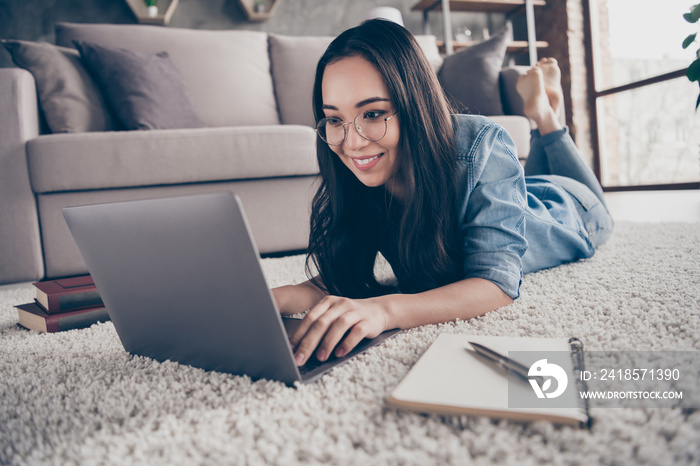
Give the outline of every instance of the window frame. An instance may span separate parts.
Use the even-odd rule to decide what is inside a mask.
[[[597,31],[594,30],[593,9],[591,2],[596,0],[584,0],[584,16],[586,61],[589,95],[589,106],[591,125],[591,140],[593,155],[593,169],[605,192],[626,191],[697,189],[700,189],[700,181],[696,182],[640,185],[612,186],[603,185],[600,135],[598,129],[599,118],[598,99],[675,79],[685,76],[687,67],[681,69],[621,85],[603,89],[599,89],[596,77],[596,71],[595,48]]]

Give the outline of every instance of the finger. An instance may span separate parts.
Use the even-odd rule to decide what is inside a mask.
[[[325,334],[316,354],[318,359],[322,361],[325,361],[346,333],[357,324],[360,320],[358,313],[349,311],[341,308],[341,313],[335,320]]]
[[[312,353],[315,351],[330,324],[327,320],[326,314],[314,323],[298,345],[295,351],[295,360],[298,365],[304,365]],[[318,359],[322,361],[326,358],[326,353],[320,355],[317,353]]]
[[[309,310],[309,311],[304,317],[294,333],[290,338],[290,342],[293,348],[297,347],[299,343],[309,330],[313,324],[321,315],[325,313],[330,305],[330,300],[323,299],[315,306]]]
[[[338,346],[335,351],[336,357],[342,357],[346,355],[356,347],[363,339],[367,337],[369,333],[368,326],[366,321],[361,321],[355,325],[349,333]]]
[[[325,312],[316,318],[316,313],[307,317],[311,323],[308,329],[301,339],[295,351],[295,360],[298,365],[303,365],[314,351],[330,326],[340,314],[339,308],[333,306],[333,303],[330,303],[326,306],[324,306]]]

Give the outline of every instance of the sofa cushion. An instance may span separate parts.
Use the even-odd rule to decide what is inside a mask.
[[[503,115],[499,116],[494,116],[490,117],[493,121],[502,126],[514,141],[517,152],[518,159],[522,161],[526,160],[529,154],[530,147],[531,125],[529,119],[523,116],[515,115]]]
[[[282,123],[315,126],[312,104],[313,87],[317,63],[334,37],[304,37],[269,34],[271,69]],[[435,36],[427,35],[414,36],[436,72],[442,63]]]
[[[316,177],[312,176],[293,177],[246,181],[231,181],[112,190],[69,192],[37,195],[37,201],[42,227],[42,248],[47,277],[63,277],[86,274],[88,270],[68,228],[62,213],[63,207],[165,197],[170,197],[227,191],[233,192],[240,197],[256,245],[261,254],[305,249],[308,245],[309,213]]]
[[[521,66],[513,66],[503,68],[500,73],[500,85],[504,115],[525,115],[524,110],[524,103],[522,98],[517,91],[516,86],[519,77],[526,72],[529,67]]]
[[[31,72],[35,81],[40,104],[49,128],[53,133],[72,132],[105,131],[117,129],[117,125],[108,110],[100,91],[83,65],[77,50],[55,46],[49,43],[12,40],[7,40],[2,43],[10,53],[16,65]]]
[[[87,42],[76,41],[75,45],[78,49],[85,65],[94,77],[109,105],[125,130],[195,128],[204,126],[193,109],[184,86],[180,73],[170,60],[166,51],[154,55],[140,53],[118,48],[104,47]]]
[[[215,128],[46,135],[27,141],[27,151],[31,184],[34,192],[40,193],[206,182],[215,181],[311,175],[318,173],[315,150],[316,134],[310,127],[291,125]]]
[[[280,124],[273,88],[268,51],[267,34],[255,31],[216,31],[170,28],[138,25],[80,24],[58,23],[56,27],[56,41],[58,45],[71,47],[74,40],[90,42],[105,46],[125,48],[137,52],[153,54],[166,51],[175,66],[179,69],[195,110],[206,125],[211,127]]]
[[[312,104],[312,96],[316,67],[319,60],[332,40],[332,37],[300,37],[272,34],[269,36],[271,69],[282,123],[315,126]]]
[[[499,77],[508,44],[512,39],[512,27],[508,21],[504,28],[487,40],[463,49],[446,58],[439,73],[440,82],[448,96],[453,99],[455,104],[460,105],[459,111],[485,115],[503,115],[503,108],[500,92]]]

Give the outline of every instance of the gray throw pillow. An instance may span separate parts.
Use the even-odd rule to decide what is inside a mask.
[[[487,40],[466,48],[445,58],[443,65],[438,75],[444,90],[455,105],[461,106],[457,111],[485,115],[503,115],[503,109],[499,86],[499,74],[504,62],[507,45],[512,39],[512,25],[508,22],[505,27],[492,36]]]
[[[76,50],[57,46],[44,42],[34,42],[15,40],[4,40],[3,44],[10,54],[16,65],[32,73],[36,84],[39,102],[49,128],[52,133],[101,131],[115,130],[118,126],[109,112],[102,95],[90,75],[84,67]]]
[[[125,130],[196,128],[204,125],[194,110],[188,96],[180,74],[166,52],[151,55],[120,48],[105,47],[92,43],[76,41],[75,45],[79,51],[85,65],[95,79],[112,110]]]

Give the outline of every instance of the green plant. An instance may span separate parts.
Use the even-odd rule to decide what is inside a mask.
[[[147,7],[149,7],[156,6],[157,2],[157,0],[144,0]]]
[[[698,48],[695,59],[689,66],[686,72],[688,79],[692,82],[698,82],[700,87],[700,48]],[[683,17],[688,23],[698,24],[700,17],[700,3],[692,6],[691,7],[689,12],[684,14]],[[698,34],[697,32],[686,37],[682,45],[685,50],[687,48],[696,41]],[[700,96],[699,94],[696,104],[696,111],[700,105]]]

